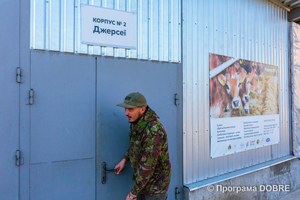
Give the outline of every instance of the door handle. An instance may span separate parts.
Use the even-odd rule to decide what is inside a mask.
[[[106,173],[112,172],[116,172],[118,170],[114,169],[106,169],[106,164],[104,161],[101,166],[102,171],[101,176],[102,177],[101,180],[102,184],[105,184],[106,182]]]

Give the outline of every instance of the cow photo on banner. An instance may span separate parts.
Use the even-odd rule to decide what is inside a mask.
[[[210,123],[211,145],[211,157],[213,158],[270,145],[279,143],[279,114],[278,67],[257,62],[240,59],[236,59],[231,57],[214,54],[209,54],[210,80]]]

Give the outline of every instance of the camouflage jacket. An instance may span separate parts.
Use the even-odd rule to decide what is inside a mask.
[[[141,119],[136,123],[132,123],[130,127],[129,135],[130,141],[130,145],[128,150],[124,157],[126,161],[130,160],[131,165],[134,171],[133,175],[133,179],[134,185],[131,191],[133,195],[143,194],[150,196],[154,196],[163,194],[168,191],[171,175],[171,166],[168,149],[167,135],[165,130],[161,123],[158,120],[159,118],[154,111],[147,106],[146,111]]]

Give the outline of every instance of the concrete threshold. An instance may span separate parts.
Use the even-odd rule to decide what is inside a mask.
[[[278,199],[279,200],[296,200],[300,199],[300,189],[299,189],[295,190],[295,191],[288,194]]]
[[[249,167],[239,170],[225,174],[215,177],[200,181],[195,183],[184,185],[191,192],[198,189],[224,181],[241,176],[257,171],[262,170],[281,163],[294,159],[298,159],[296,158],[298,157],[291,155],[283,157],[273,160],[269,161],[259,164]]]

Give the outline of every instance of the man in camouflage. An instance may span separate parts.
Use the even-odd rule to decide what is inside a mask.
[[[145,97],[138,92],[127,95],[123,103],[117,105],[125,108],[125,114],[128,118],[129,122],[131,123],[129,132],[130,144],[129,148],[122,160],[115,167],[115,174],[120,174],[124,167],[126,162],[129,160],[134,171],[133,178],[134,185],[129,194],[127,195],[126,200],[136,199],[139,200],[163,200],[167,199],[167,193],[169,186],[171,174],[171,166],[168,149],[167,135],[165,130],[161,123],[158,121],[159,117],[156,114],[147,104]]]

